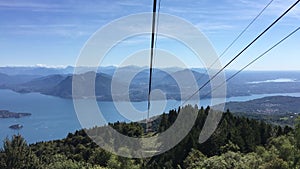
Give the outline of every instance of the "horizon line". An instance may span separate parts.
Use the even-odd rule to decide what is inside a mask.
[[[57,69],[66,69],[70,67],[73,68],[76,66],[72,65],[49,65],[41,64],[38,64],[34,65],[1,65],[0,68],[38,68]],[[202,69],[207,70],[206,68],[202,67],[192,67],[194,66],[188,67],[171,66],[169,67],[155,67],[154,65],[154,68],[161,69],[168,69],[172,68],[183,69]],[[300,71],[300,69],[297,70],[293,69],[248,69],[243,71]],[[148,67],[148,66],[129,65],[119,67],[116,65],[104,65],[99,67],[98,68],[98,69],[102,67],[106,68],[109,67],[119,68],[132,67],[137,67],[141,68]],[[238,69],[226,69],[226,71],[238,71]],[[93,68],[95,67],[83,66],[79,66],[77,67],[86,68]]]

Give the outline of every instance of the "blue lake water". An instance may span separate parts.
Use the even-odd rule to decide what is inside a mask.
[[[0,90],[0,110],[8,110],[14,112],[25,112],[32,113],[30,117],[16,118],[0,119],[0,141],[15,134],[19,133],[24,136],[28,143],[33,143],[39,141],[44,141],[64,138],[69,133],[82,128],[77,118],[74,108],[72,99],[64,99],[56,97],[43,95],[38,93],[21,94],[8,90]],[[117,113],[118,112],[114,106],[113,102],[98,102],[98,105],[106,120],[110,122],[121,121],[128,121],[124,117]],[[247,96],[235,97],[227,98],[227,101],[245,101],[268,96],[281,95],[296,96],[300,97],[300,93],[285,93],[281,94],[263,94]],[[179,106],[179,102],[173,100],[169,100],[165,108],[166,111],[176,107],[175,105]],[[146,110],[147,106],[147,102],[136,102],[132,104],[139,110]],[[20,124],[24,126],[21,130],[13,130],[8,127],[14,124]],[[201,105],[206,106],[210,104],[210,100],[206,99],[201,100]],[[145,116],[141,116],[134,120],[139,120]],[[154,116],[158,114],[150,114]]]

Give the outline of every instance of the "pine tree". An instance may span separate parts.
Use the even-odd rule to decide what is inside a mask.
[[[3,151],[4,155],[3,156],[5,163],[5,168],[15,169],[21,169],[30,168],[32,169],[41,168],[40,164],[39,166],[39,161],[35,154],[32,153],[26,142],[22,136],[20,135],[14,135],[10,141],[8,138],[4,141]],[[3,166],[0,166],[0,168],[4,168]]]

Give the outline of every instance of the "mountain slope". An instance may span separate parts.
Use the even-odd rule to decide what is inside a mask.
[[[59,83],[64,79],[67,77],[64,75],[49,75],[49,76],[38,78],[32,80],[28,82],[17,85],[18,87],[17,86],[14,90],[18,92],[39,92],[43,93],[46,92],[55,86]]]
[[[41,76],[33,75],[22,75],[24,74],[16,75],[9,75],[2,73],[0,73],[0,86],[3,88],[8,88],[15,87],[15,85],[23,83],[25,83],[36,78],[40,77]]]
[[[102,73],[98,74],[96,74],[95,85],[95,90],[96,96],[101,98],[103,100],[111,100],[111,85],[110,85],[112,80],[110,76]],[[72,98],[72,84],[73,76],[68,76],[63,80],[55,86],[49,90],[43,93],[45,94],[57,96],[65,98]],[[90,91],[85,88],[87,86],[83,85],[85,84],[87,80],[91,79],[95,76],[95,72],[88,72],[83,74],[77,75],[73,75],[76,76],[78,80],[79,78],[78,84],[84,84],[79,87],[82,92],[81,96],[76,96],[79,97],[92,97],[92,93],[86,93],[86,91]]]

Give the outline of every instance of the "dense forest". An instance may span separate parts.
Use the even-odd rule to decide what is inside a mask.
[[[37,143],[28,145],[21,135],[16,135],[11,138],[4,139],[3,147],[0,151],[0,168],[17,169],[32,169],[47,168],[51,169],[55,168],[62,169],[92,168],[96,169],[107,168],[118,169],[153,168],[188,168],[225,169],[250,169],[254,168],[265,169],[277,169],[300,168],[300,118],[298,117],[295,122],[294,128],[278,126],[261,121],[234,115],[228,111],[224,113],[217,129],[211,137],[205,142],[201,144],[198,143],[198,137],[206,119],[210,108],[200,108],[187,106],[181,109],[190,109],[197,110],[198,114],[196,122],[188,135],[176,146],[170,150],[160,155],[151,158],[139,159],[133,159],[117,156],[100,148],[88,137],[84,130],[80,130],[73,133],[69,133],[65,139]],[[129,123],[117,122],[109,125],[123,134],[133,137],[144,137],[150,133],[145,133],[145,126],[135,122]],[[151,135],[162,132],[172,125],[177,118],[179,110],[172,110],[167,114],[163,114],[153,122]],[[106,126],[89,129],[91,131],[100,131]],[[126,147],[124,147],[122,151],[126,151]],[[117,141],[112,139],[112,142]]]

